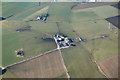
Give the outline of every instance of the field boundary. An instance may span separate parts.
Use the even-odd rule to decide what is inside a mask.
[[[94,59],[94,62],[97,66],[99,70],[105,77],[109,79],[108,77],[99,65]]]
[[[68,80],[70,80],[70,78],[71,78],[69,74],[66,66],[64,60],[60,49],[58,49],[59,53],[60,53],[63,65],[66,71],[66,73]]]
[[[89,59],[94,63],[95,63],[98,69],[102,75],[104,75],[108,80],[109,78],[108,77],[102,69],[94,58],[95,57],[91,54],[90,53],[91,58]]]
[[[52,52],[57,50],[58,49],[55,49],[48,51],[42,54],[40,54],[36,56],[23,60],[19,62],[14,63],[7,66],[5,67],[7,68],[15,65],[20,64],[25,62],[39,57],[44,55],[49,54]]]
[[[42,54],[40,54],[36,56],[23,60],[19,62],[14,63],[7,66],[5,67],[8,68],[12,66],[26,62],[39,57],[43,56],[47,54],[49,54],[57,50],[58,50],[62,61],[63,66],[65,70],[68,80],[70,79],[70,75],[69,74],[66,66],[62,55],[61,50],[56,48],[56,49],[51,50],[46,52]]]

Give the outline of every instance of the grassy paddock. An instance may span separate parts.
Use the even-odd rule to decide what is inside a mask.
[[[38,3],[26,2],[28,3],[22,2],[17,3],[19,2],[2,2],[2,11],[3,17],[7,17],[11,15],[17,14],[22,11],[26,10],[35,6],[37,6]]]
[[[118,44],[117,46],[118,37],[116,33],[119,30],[112,25],[111,24],[112,32],[108,27],[108,22],[103,19],[105,18],[113,16],[114,16],[118,14],[117,9],[110,6],[104,6],[85,9],[73,11],[71,9],[72,6],[76,4],[77,3],[41,3],[41,6],[39,6],[31,7],[35,4],[31,5],[30,6],[31,2],[28,7],[26,7],[18,5],[18,10],[13,7],[13,6],[17,6],[18,2],[17,4],[13,4],[13,3],[7,5],[7,2],[5,7],[3,4],[5,10],[3,12],[5,17],[9,16],[10,15],[15,14],[15,15],[4,22],[3,23],[2,30],[3,30],[2,34],[3,38],[3,65],[5,66],[12,63],[23,60],[30,57],[40,54],[52,49],[56,48],[56,45],[54,41],[47,42],[42,40],[43,34],[46,33],[55,34],[59,32],[64,34],[72,38],[80,37],[80,36],[84,38],[89,39],[105,34],[109,35],[109,38],[96,40],[95,41],[91,41],[84,43],[77,44],[77,46],[76,47],[72,47],[68,49],[63,49],[62,52],[63,56],[69,72],[70,76],[74,78],[76,77],[85,78],[103,78],[104,76],[100,73],[95,64],[91,61],[91,57],[90,54],[92,53],[95,59],[98,61],[113,55],[114,54],[118,53]],[[26,19],[30,19],[37,15],[41,14],[41,9],[43,9],[47,6],[50,7],[46,9],[50,15],[47,20],[47,23],[41,22],[42,21],[29,22],[27,23],[23,21]],[[23,48],[25,51],[25,57],[23,58],[17,58],[14,51],[19,48]],[[17,32],[14,30],[27,25],[33,26],[30,28],[34,31],[21,32]],[[57,23],[56,25],[56,21],[59,25],[59,29]],[[12,11],[8,10],[12,9]],[[26,5],[25,2],[24,5]],[[93,72],[92,74],[90,73]]]
[[[3,66],[5,66],[9,64],[11,64],[15,62],[17,62],[30,57],[40,54],[45,52],[56,48],[56,45],[54,41],[45,41],[41,39],[43,36],[43,34],[39,32],[42,31],[40,30],[44,31],[44,33],[48,32],[49,33],[56,33],[56,25],[54,24],[47,24],[38,22],[38,24],[35,23],[35,24],[33,23],[32,22],[33,25],[31,25],[31,23],[28,23],[32,26],[34,27],[31,29],[37,30],[34,32],[30,31],[20,32],[16,32],[15,30],[20,27],[21,27],[22,25],[20,26],[20,23],[22,23],[21,21],[14,21],[16,22],[12,21],[14,22],[5,22],[3,25],[3,36],[2,34],[3,38],[2,36],[3,44],[2,43],[3,47]],[[15,54],[15,50],[19,49],[22,48],[23,48],[25,52],[25,57],[23,58],[17,58]],[[47,26],[47,25],[50,25],[49,30]],[[23,23],[23,25],[23,26],[25,25],[27,25]],[[35,25],[36,24],[36,27]],[[38,28],[40,29],[37,29]],[[45,31],[46,30],[48,31]],[[9,60],[10,59],[12,60]]]
[[[91,57],[90,54],[82,45],[78,44],[77,43],[77,47],[72,47],[68,49],[63,49],[62,51],[63,57],[65,61],[65,63],[69,72],[70,76],[73,78],[101,78],[99,77],[104,78],[104,77],[99,71],[96,65],[97,64],[95,64],[91,61]],[[92,75],[91,73],[92,71]]]

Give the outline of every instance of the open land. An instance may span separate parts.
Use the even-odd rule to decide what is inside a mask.
[[[93,2],[89,3],[81,3],[77,5],[72,6],[72,9],[75,10],[88,8],[95,7],[103,6],[117,4],[114,2],[101,2],[93,3],[95,2],[91,3]]]
[[[63,57],[65,61],[67,68],[71,77],[74,78],[80,78],[78,77],[83,78],[99,78],[97,77],[105,78],[104,75],[101,74],[98,69],[95,63],[92,62],[91,56],[89,52],[85,49],[83,49],[85,48],[81,45],[79,43],[77,47],[71,47],[74,49],[70,49],[72,48],[62,50]],[[88,73],[91,72],[92,72],[92,74]]]
[[[60,76],[66,72],[66,71],[63,66],[65,64],[63,64],[61,59],[61,55],[58,50],[51,52],[39,57],[25,62],[9,67],[8,66],[8,71],[12,73],[15,77],[20,78],[51,78],[55,77]]]
[[[118,78],[118,67],[119,69],[118,65],[118,61],[119,55],[116,55],[112,56],[106,59],[99,61],[99,64],[103,70],[106,74],[106,76],[107,74],[109,78]],[[112,64],[111,65],[111,63],[112,63]],[[114,66],[113,67],[113,65],[114,65]]]
[[[50,42],[48,39],[48,41],[41,39],[45,37],[50,38],[52,37],[50,36],[55,34],[60,33],[64,34],[73,39],[81,37],[88,40],[86,41],[88,42],[83,42],[77,43],[77,46],[68,48],[69,49],[62,49],[61,52],[62,55],[69,74],[71,78],[105,78],[105,75],[102,74],[98,68],[95,62],[103,61],[111,56],[118,54],[118,28],[111,24],[109,24],[109,22],[105,20],[106,18],[114,16],[118,16],[118,9],[107,4],[104,4],[104,5],[99,3],[100,6],[89,6],[91,8],[85,7],[84,3],[82,9],[78,7],[77,9],[71,8],[75,5],[79,5],[81,3],[41,3],[41,6],[38,6],[38,3],[15,3],[7,4],[9,3],[4,3],[3,6],[3,17],[8,17],[8,19],[2,22],[2,27],[3,53],[2,58],[3,56],[3,66],[6,66],[37,55],[42,54],[46,52],[54,49],[57,47],[54,41],[50,40]],[[57,52],[48,54],[30,61],[10,67],[10,69],[5,75],[5,76],[10,75],[16,75],[17,78],[20,73],[23,77],[27,77],[28,75],[32,75],[32,77],[66,77],[65,70],[59,65],[61,64],[60,55],[58,51]],[[46,23],[38,21],[35,21],[35,18],[39,15],[48,12],[50,15],[47,20]],[[20,49],[22,47],[25,52],[25,56],[22,58],[17,58],[15,54],[15,50]],[[32,30],[28,31],[17,32],[16,29],[23,29],[27,27],[25,26],[32,26],[29,28]],[[92,40],[92,39],[100,36],[102,35],[106,35],[109,37],[102,39]],[[17,4],[18,4],[19,10],[13,9],[14,11],[9,12],[8,10],[12,8],[14,7],[12,6],[17,6]],[[36,64],[40,67],[39,71],[36,72],[38,73],[31,73],[37,70],[36,69],[38,70],[37,66],[32,66]],[[55,71],[53,68],[54,67],[61,71],[56,74],[55,73],[56,69]],[[47,74],[47,73],[48,68],[52,74],[53,75]],[[26,7],[20,6],[21,4],[23,5],[27,5]],[[25,72],[26,74],[24,75],[21,73]],[[44,64],[45,65],[40,65],[40,64]],[[105,65],[102,64],[104,67],[106,64]],[[45,66],[45,68],[42,67]],[[9,15],[14,15],[12,16]]]

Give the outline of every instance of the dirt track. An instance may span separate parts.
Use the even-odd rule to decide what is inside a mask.
[[[58,50],[51,52],[48,54],[46,54],[42,56],[36,58],[26,62],[22,63],[12,66],[8,67],[8,70],[12,73],[13,73],[14,76],[18,78],[51,78],[59,76],[65,73],[66,72],[66,68],[65,70],[64,65],[61,58],[61,55]]]
[[[110,57],[103,60],[99,62],[99,64],[101,68],[107,76],[109,78],[118,78],[118,55],[114,55]],[[120,55],[119,56],[120,58]]]

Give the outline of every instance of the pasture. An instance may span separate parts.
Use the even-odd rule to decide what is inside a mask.
[[[104,78],[106,77],[102,75],[97,67],[95,63],[94,64],[92,60],[93,60],[91,55],[90,54],[81,44],[77,44],[77,47],[72,47],[68,49],[63,49],[62,51],[63,57],[65,61],[66,66],[68,70],[69,74],[72,78]],[[93,72],[92,73],[92,74],[89,73]]]
[[[3,35],[2,39],[3,41],[2,46],[3,44],[3,56],[2,54],[3,60],[3,66],[5,66],[19,61],[29,58],[33,56],[35,56],[39,54],[41,54],[45,52],[56,48],[56,43],[55,45],[54,41],[45,41],[41,39],[43,36],[39,31],[39,30],[35,32],[30,31],[20,32],[15,31],[16,26],[14,25],[18,25],[16,23],[19,23],[15,21],[15,23],[8,22],[9,23],[3,23],[3,32],[2,36]],[[25,56],[22,58],[17,58],[15,54],[15,50],[19,49],[22,48],[23,48],[25,52]],[[35,25],[34,28],[36,27]],[[39,28],[39,25],[38,26]],[[9,60],[10,59],[12,60]]]
[[[32,3],[34,2],[2,2],[2,16],[8,18],[12,18],[12,20],[15,19],[20,20],[22,18],[23,19],[28,16],[37,11],[40,9],[41,9],[49,4],[50,3],[42,3],[41,6],[37,6],[40,4],[36,2]]]
[[[102,7],[97,7],[86,9],[80,9],[72,12],[75,14],[72,16],[72,20],[74,21],[71,21],[74,29],[76,31],[77,35],[78,35],[84,38],[88,39],[88,41],[89,42],[84,43],[80,43],[91,53],[92,53],[95,59],[96,60],[98,61],[106,58],[115,54],[118,54],[118,30],[115,26],[111,24],[109,26],[109,22],[108,22],[103,18],[107,17],[105,15],[110,16],[118,15],[117,10],[117,9],[111,6],[100,6]],[[105,35],[103,34],[110,36],[106,39],[101,39],[93,41],[89,41],[91,39],[97,37],[101,35]],[[110,11],[109,13],[106,13],[105,9]],[[103,13],[105,14],[103,15],[99,13]],[[110,26],[113,29],[109,29]],[[102,9],[103,7],[104,9]],[[97,11],[98,10],[100,11]]]
[[[81,37],[88,40],[89,41],[85,42],[77,43],[77,47],[71,47],[68,49],[62,49],[62,55],[65,61],[65,64],[68,70],[69,74],[72,78],[105,78],[105,76],[101,73],[97,67],[97,65],[92,61],[96,60],[98,62],[105,59],[118,53],[118,30],[113,24],[109,25],[109,23],[104,19],[106,18],[119,15],[118,14],[118,9],[115,8],[104,4],[104,6],[94,7],[90,8],[80,9],[71,10],[72,6],[78,4],[76,3],[41,3],[41,6],[35,6],[39,3],[28,3],[25,5],[30,5],[25,7],[19,6],[17,7],[21,7],[21,9],[16,11],[7,13],[7,11],[8,7],[3,9],[7,9],[3,11],[5,17],[6,17],[13,14],[15,15],[3,22],[2,27],[3,53],[2,58],[3,56],[3,66],[6,66],[13,63],[35,56],[56,48],[56,45],[54,41],[45,41],[40,38],[47,36],[45,34],[53,35],[57,33],[62,33],[73,39]],[[54,53],[51,53],[43,56],[39,58],[20,64],[14,66],[10,68],[10,72],[19,77],[20,73],[22,77],[26,77],[29,75],[33,75],[30,77],[56,77],[61,78],[66,76],[64,72],[63,67],[60,66],[61,63],[59,51]],[[42,14],[45,13],[49,13],[50,15],[47,20],[46,23],[39,21],[29,21],[32,19],[34,20],[37,16]],[[25,57],[21,58],[17,58],[14,51],[21,48],[25,51]],[[16,29],[23,28],[27,27],[25,26],[31,26],[31,31],[16,32]],[[95,40],[91,40],[91,39],[99,36],[102,35],[108,35],[108,38]],[[56,72],[52,67],[59,68],[60,72]],[[40,68],[38,72],[34,67],[39,68],[36,66],[32,66],[37,64]],[[48,68],[51,71],[52,75],[46,72]],[[11,6],[16,5],[16,3],[11,3]],[[4,5],[5,7],[10,6],[10,4],[8,5]],[[26,75],[22,75],[23,71]],[[31,73],[35,71],[38,73]],[[43,66],[41,65],[39,64],[43,64]],[[25,66],[24,68],[21,66]],[[108,28],[111,27],[111,29]],[[17,9],[12,9],[15,10]],[[29,67],[26,66],[31,66]],[[57,74],[54,73],[59,73]],[[42,74],[40,75],[37,74]]]

